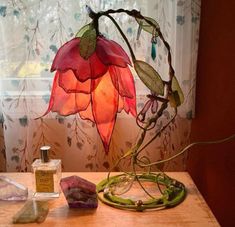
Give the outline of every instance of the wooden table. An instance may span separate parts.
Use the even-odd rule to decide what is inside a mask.
[[[179,206],[169,209],[154,211],[150,211],[140,212],[121,210],[113,208],[104,204],[99,201],[99,205],[97,209],[93,210],[69,209],[62,193],[58,199],[51,200],[49,204],[50,210],[45,222],[40,224],[40,226],[54,226],[58,227],[62,226],[69,227],[80,226],[87,227],[85,226],[106,227],[118,226],[125,227],[135,227],[142,226],[146,227],[153,226],[183,226],[187,227],[192,226],[202,227],[219,226],[219,225],[211,211],[196,187],[188,173],[184,172],[169,172],[168,175],[184,183],[188,193],[186,199]],[[13,226],[22,226],[18,224],[15,225],[11,224],[12,217],[24,204],[24,202],[10,202],[0,201],[0,227]],[[107,176],[107,173],[95,172],[79,172],[75,173],[63,173],[63,177],[73,175],[77,175],[92,182],[97,183]],[[31,190],[32,188],[31,173],[0,173],[0,175],[7,176],[26,186]],[[39,224],[25,224],[24,226],[39,226]]]

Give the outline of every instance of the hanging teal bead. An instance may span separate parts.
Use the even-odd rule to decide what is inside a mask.
[[[152,43],[151,54],[152,59],[155,60],[156,58],[156,45],[153,41]]]

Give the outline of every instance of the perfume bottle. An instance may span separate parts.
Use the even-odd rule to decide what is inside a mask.
[[[35,197],[54,198],[59,197],[60,191],[59,183],[61,178],[61,160],[57,159],[49,159],[49,154],[50,146],[44,146],[40,148],[41,155],[41,159],[37,159],[33,162],[32,166],[33,176],[34,188],[34,192],[33,196]]]

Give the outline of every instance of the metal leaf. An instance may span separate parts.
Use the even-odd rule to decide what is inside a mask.
[[[176,107],[181,105],[181,104],[178,92],[177,91],[173,91],[172,94],[169,95],[169,100],[171,107],[176,108]]]
[[[80,51],[80,56],[87,60],[93,53],[95,51],[96,47],[96,30],[93,28],[92,28],[88,30],[82,35],[79,47]]]
[[[184,95],[182,90],[176,77],[174,76],[172,79],[172,89],[173,93],[169,96],[169,100],[172,107],[176,107],[181,105],[184,101]]]
[[[172,80],[172,89],[173,91],[177,91],[180,99],[181,105],[184,101],[184,95],[182,90],[176,77],[174,76]]]
[[[137,22],[139,25],[140,27],[141,25],[142,29],[149,33],[153,35],[153,34],[157,36],[158,36],[158,34],[155,27],[149,24],[146,20],[150,21],[158,28],[160,29],[160,27],[158,23],[152,18],[150,17],[143,17],[147,20],[142,19],[138,18],[135,18]]]
[[[93,26],[90,22],[89,24],[85,25],[76,33],[75,37],[82,37],[85,32],[90,29],[94,27]]]
[[[156,93],[157,94],[163,95],[164,93],[164,85],[162,80],[159,74],[158,73],[152,66],[145,62],[140,60],[136,60],[134,63],[134,67],[139,77],[142,81],[151,91]]]

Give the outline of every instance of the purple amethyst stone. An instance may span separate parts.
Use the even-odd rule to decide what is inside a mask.
[[[76,176],[70,176],[61,179],[60,184],[62,190],[64,194],[70,208],[97,208],[98,204],[98,202],[96,190],[96,185],[80,177]]]

